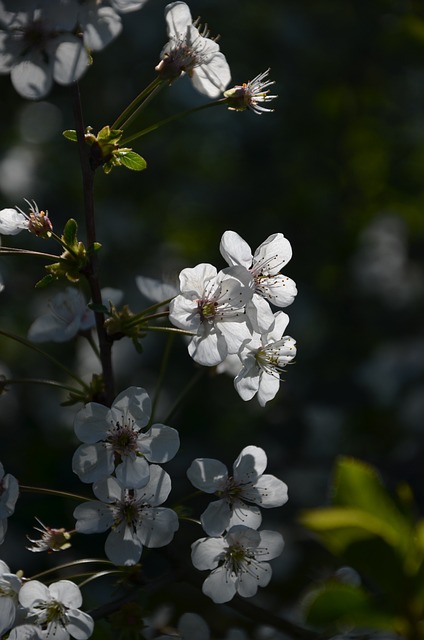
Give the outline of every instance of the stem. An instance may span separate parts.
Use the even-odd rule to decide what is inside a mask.
[[[152,404],[152,409],[151,413],[150,424],[154,423],[153,422],[155,413],[166,371],[170,356],[174,338],[175,335],[169,334],[168,339],[166,343],[164,353],[163,355],[154,397]]]
[[[175,413],[179,406],[191,390],[204,374],[205,372],[205,368],[201,368],[203,369],[199,369],[190,381],[186,386],[177,399],[166,417],[164,421],[166,425],[174,413]]]
[[[157,94],[165,84],[162,81],[161,83],[153,88],[151,92],[122,124],[121,127],[123,128],[124,126],[128,127],[137,117],[139,114],[147,105]]]
[[[87,246],[89,250],[93,248],[96,238],[94,206],[94,171],[90,164],[89,151],[84,139],[85,130],[78,84],[74,82],[73,89],[73,106],[82,176],[87,240]],[[105,393],[104,402],[107,406],[111,406],[114,396],[114,384],[111,353],[112,343],[108,338],[104,325],[104,315],[100,312],[95,312],[96,326],[98,337]],[[101,305],[102,301],[98,270],[97,252],[91,250],[89,254],[89,262],[85,272],[90,288],[92,300],[95,305]]]
[[[63,389],[75,394],[80,394],[79,390],[52,380],[48,380],[32,378],[20,379],[11,379],[7,378],[1,382],[1,386],[7,386],[11,384],[34,384],[47,385]]]
[[[226,100],[225,99],[221,99],[193,108],[189,109],[169,117],[161,120],[154,124],[140,131],[125,138],[121,142],[121,144],[124,145],[146,134],[156,130],[162,126],[179,119],[187,116],[196,112],[216,106],[224,104]]]
[[[172,333],[176,333],[182,335],[187,335],[192,337],[194,335],[192,332],[185,330],[172,327],[150,326],[151,325],[144,326],[143,324],[143,331],[150,331],[154,332],[155,331],[159,332]]]
[[[71,567],[78,566],[82,564],[92,563],[113,564],[109,561],[104,559],[92,559],[88,558],[88,559],[77,560],[59,565],[38,573],[28,579],[34,580],[32,579],[37,579],[46,575]]]
[[[136,109],[141,101],[153,91],[162,81],[158,76],[144,89],[137,96],[123,112],[122,112],[111,126],[111,129],[118,129],[122,127],[131,116],[132,111]]]
[[[131,320],[126,323],[125,327],[128,328],[135,327],[139,324],[141,324],[147,320],[165,317],[169,317],[169,311],[159,312],[155,314],[145,315],[147,313],[147,309],[146,311],[136,315],[131,318]]]
[[[68,492],[40,487],[34,487],[20,484],[19,487],[23,492],[34,493],[46,494],[48,495],[65,497],[79,500],[88,501],[93,500],[90,498],[76,494]]]
[[[47,253],[24,249],[11,247],[0,247],[0,254],[8,255],[18,254],[23,255],[27,255],[39,257],[46,258],[53,260],[56,262],[65,262],[67,261],[57,255]]]
[[[75,380],[83,388],[88,392],[91,388],[81,379],[59,361],[49,354],[41,349],[31,342],[22,337],[16,335],[4,330],[0,330],[0,335],[4,335],[4,336],[16,341],[30,348],[43,356],[65,372],[69,376]]]

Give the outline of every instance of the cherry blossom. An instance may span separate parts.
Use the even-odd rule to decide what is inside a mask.
[[[68,341],[80,331],[87,331],[94,327],[95,321],[93,312],[87,307],[87,303],[81,291],[74,287],[67,287],[65,292],[60,292],[53,297],[49,303],[49,313],[43,314],[34,321],[30,327],[28,333],[28,338],[34,342],[44,342],[48,341],[59,342]]]
[[[247,324],[246,305],[252,298],[251,277],[246,268],[237,266],[225,269],[218,273],[215,267],[209,264],[200,264],[193,268],[186,268],[180,274],[180,294],[171,301],[169,319],[176,326],[195,334],[188,345],[189,354],[197,363],[207,366],[214,366],[223,361],[229,353],[236,353],[244,340],[251,338],[251,332]]]
[[[220,47],[214,39],[209,38],[209,32],[207,28],[199,30],[197,21],[193,23],[189,7],[183,2],[173,2],[165,7],[165,15],[169,40],[161,52],[161,62],[157,65],[156,69],[165,80],[172,82],[182,74],[187,73],[191,79],[194,87],[201,93],[211,98],[216,98],[225,90],[231,79],[230,69],[224,55],[220,51]]]
[[[102,50],[116,38],[122,32],[122,22],[120,17],[116,11],[111,6],[105,6],[97,0],[83,0],[79,6],[78,17],[78,22],[82,31],[84,44],[89,50],[96,51]]]
[[[280,383],[280,375],[284,370],[287,364],[291,363],[296,355],[296,342],[292,337],[283,335],[290,319],[283,311],[275,313],[275,323],[272,329],[264,334],[254,333],[250,341],[245,342],[240,350],[239,354],[243,367],[234,379],[234,385],[241,398],[246,401],[250,400],[257,394],[258,403],[262,406],[275,397],[279,389]]]
[[[74,0],[64,0],[57,2],[27,0],[25,7],[27,11],[9,11],[14,4],[3,0],[0,4],[0,43],[1,47],[0,60],[0,73],[10,73],[12,84],[20,95],[28,99],[39,99],[47,95],[55,81],[60,84],[67,85],[79,79],[88,67],[90,59],[82,40],[73,33],[77,23],[78,3]]]
[[[203,583],[202,591],[216,603],[222,603],[230,601],[236,593],[243,597],[250,597],[255,595],[259,586],[264,587],[269,583],[272,573],[271,567],[267,561],[277,557],[281,554],[284,544],[281,534],[274,531],[258,531],[242,525],[236,525],[231,528],[225,536],[201,538],[192,544],[192,562],[196,569],[212,571]]]
[[[10,629],[15,621],[18,602],[18,594],[21,587],[21,579],[16,575],[10,572],[8,565],[4,562],[0,560],[0,636]]]
[[[251,274],[254,284],[254,290],[253,301],[256,305],[257,321],[257,331],[261,333],[269,329],[270,323],[267,327],[261,319],[267,313],[265,300],[280,308],[290,305],[298,292],[294,281],[279,272],[291,260],[292,252],[290,243],[282,233],[272,234],[258,247],[253,255],[248,244],[235,231],[225,231],[221,239],[220,248],[221,255],[230,266],[241,265]]]
[[[37,205],[34,200],[32,203],[26,200],[29,207],[29,214],[24,213],[19,207],[11,208],[6,208],[0,211],[0,234],[7,235],[15,235],[25,229],[37,236],[46,238],[51,236],[52,225],[47,212],[39,210]]]
[[[23,585],[19,593],[19,603],[28,610],[27,614],[28,619],[45,629],[45,637],[57,640],[67,640],[71,637],[81,640],[85,640],[91,636],[94,628],[94,621],[90,616],[79,609],[82,603],[82,598],[80,590],[76,584],[68,580],[59,580],[48,587],[37,580],[30,580]]]
[[[177,630],[170,635],[161,635],[156,637],[156,640],[175,640],[176,637],[182,640],[210,640],[210,631],[208,626],[204,619],[197,614],[188,612],[181,616],[178,622]]]
[[[7,518],[13,514],[15,509],[15,505],[19,495],[19,485],[17,480],[12,474],[5,474],[3,465],[0,462],[0,545],[4,540],[7,529]]]
[[[45,640],[46,636],[41,627],[30,624],[22,624],[12,629],[8,637],[8,640]]]
[[[144,546],[151,548],[166,546],[171,541],[179,525],[176,513],[168,508],[159,507],[167,498],[171,489],[171,478],[160,466],[152,464],[150,468],[150,480],[142,489],[129,489],[120,483],[113,476],[93,484],[93,490],[99,501],[92,501],[81,504],[75,510],[76,530],[81,533],[90,534],[111,530],[106,540],[105,551],[108,558],[117,565],[133,565],[139,561]]]
[[[84,444],[77,449],[73,457],[73,470],[83,482],[90,483],[106,478],[114,472],[124,487],[134,489],[142,487],[149,481],[149,462],[164,463],[173,458],[179,447],[179,436],[177,430],[162,424],[153,424],[147,432],[141,430],[148,424],[151,413],[151,402],[146,390],[138,387],[131,387],[118,394],[110,409],[98,403],[90,402],[76,414],[74,426],[76,435]],[[119,460],[115,470],[115,458]]]
[[[228,108],[232,110],[242,111],[248,109],[259,115],[269,112],[273,112],[274,110],[261,105],[267,103],[279,96],[269,94],[269,87],[276,83],[267,78],[270,70],[269,69],[256,76],[253,80],[234,87],[224,92],[224,97],[226,97]]]
[[[187,476],[192,484],[201,491],[219,496],[219,500],[211,502],[201,517],[202,528],[211,536],[217,536],[233,526],[242,524],[257,530],[262,520],[261,512],[257,505],[264,508],[270,508],[282,506],[288,500],[287,485],[273,475],[263,474],[267,464],[267,457],[264,450],[255,446],[247,446],[241,452],[233,464],[233,475],[229,475],[226,466],[218,460],[206,458],[199,458],[193,461],[187,472]]]

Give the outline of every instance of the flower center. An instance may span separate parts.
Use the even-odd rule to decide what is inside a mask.
[[[56,600],[50,600],[50,601],[41,603],[34,606],[34,609],[38,609],[41,612],[38,614],[37,623],[41,625],[47,625],[55,621],[61,623],[64,627],[69,623],[68,617],[66,612],[67,608],[64,604]]]
[[[115,452],[116,453],[122,456],[126,456],[138,453],[137,439],[138,433],[132,424],[128,424],[116,422],[109,431],[107,440],[112,446]]]
[[[197,304],[199,314],[200,314],[202,322],[212,322],[216,314],[218,304],[216,301],[204,300],[199,300]]]
[[[224,565],[227,570],[231,573],[238,575],[242,572],[245,564],[250,562],[255,556],[250,552],[241,544],[237,543],[238,544],[231,545],[225,553],[224,561]]]
[[[141,514],[143,506],[135,499],[132,490],[127,490],[124,500],[115,503],[113,512],[114,518],[113,528],[115,528],[123,522],[134,531],[136,530],[138,522],[140,521]]]

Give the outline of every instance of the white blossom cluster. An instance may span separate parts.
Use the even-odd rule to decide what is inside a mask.
[[[62,85],[68,85],[78,80],[88,68],[91,62],[90,51],[100,51],[119,35],[122,29],[122,22],[119,14],[134,11],[141,8],[148,0],[0,0],[0,74],[10,74],[12,84],[20,95],[28,99],[39,99],[47,95],[52,87],[54,81]]]
[[[8,638],[12,640],[44,640],[53,637],[57,640],[67,640],[71,637],[81,640],[85,640],[91,636],[94,626],[93,618],[79,609],[82,603],[81,591],[71,580],[61,580],[52,584],[48,587],[37,580],[25,580],[18,575],[11,572],[7,564],[0,559],[0,636],[10,631]],[[3,541],[7,530],[7,520],[14,512],[19,493],[19,485],[17,480],[12,474],[5,474],[3,466],[0,462],[0,545]]]
[[[144,547],[161,547],[169,544],[178,528],[178,517],[172,509],[161,507],[171,491],[171,477],[156,463],[165,463],[172,459],[178,451],[180,442],[177,430],[162,424],[153,424],[146,430],[151,414],[151,401],[146,391],[138,387],[131,387],[118,394],[110,409],[92,401],[77,413],[75,420],[75,433],[82,442],[73,456],[72,468],[82,482],[93,483],[93,492],[98,500],[85,502],[74,510],[77,532],[88,534],[110,531],[105,544],[106,555],[115,565],[132,565],[138,562]]]
[[[290,260],[292,253],[290,242],[280,233],[272,234],[259,246],[253,255],[249,246],[238,234],[227,230],[222,237],[220,245],[221,254],[229,266],[218,272],[214,265],[202,263],[193,268],[184,268],[179,277],[180,293],[171,301],[169,319],[175,326],[192,334],[188,347],[189,354],[198,363],[205,366],[220,366],[220,370],[236,370],[235,387],[243,400],[250,400],[256,395],[262,407],[277,394],[280,383],[280,374],[296,355],[296,344],[293,338],[284,334],[290,318],[282,311],[273,312],[272,307],[286,307],[292,303],[297,293],[295,282],[280,272]]]
[[[37,580],[24,581],[17,575],[12,573],[6,563],[0,560],[0,636],[9,631],[9,640],[46,640],[51,637],[57,640],[67,640],[71,637],[80,640],[85,640],[91,636],[94,628],[94,622],[91,616],[81,610],[82,598],[80,590],[76,584],[69,580],[60,580],[47,586]]]
[[[262,518],[259,507],[270,508],[282,506],[288,500],[287,485],[273,475],[264,473],[268,460],[263,449],[255,446],[248,446],[243,449],[233,465],[233,474],[229,475],[224,464],[215,459],[201,458],[194,460],[187,472],[190,482],[198,489],[208,494],[218,495],[218,500],[212,501],[201,516],[201,524],[208,536],[195,541],[192,546],[192,562],[197,569],[212,571],[203,583],[202,591],[216,603],[224,603],[232,599],[236,593],[243,597],[254,596],[259,586],[266,586],[271,578],[272,571],[268,561],[280,555],[283,549],[283,538],[279,532],[266,530],[258,531]]]

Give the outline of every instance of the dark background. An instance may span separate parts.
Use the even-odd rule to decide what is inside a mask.
[[[184,471],[195,456],[217,457],[230,466],[244,446],[256,443],[268,452],[268,471],[288,482],[290,501],[284,508],[264,513],[264,525],[280,529],[286,537],[286,550],[275,564],[275,582],[258,600],[295,616],[307,585],[323,577],[336,567],[295,523],[299,510],[327,503],[333,462],[338,455],[352,455],[375,464],[391,490],[402,480],[410,483],[420,508],[423,504],[424,337],[423,333],[424,145],[424,10],[421,2],[344,0],[192,0],[192,17],[200,15],[214,34],[221,33],[220,45],[231,67],[234,84],[244,83],[269,67],[278,97],[273,114],[235,113],[222,108],[210,109],[173,123],[135,142],[133,148],[147,159],[148,169],[140,174],[117,168],[108,177],[99,172],[96,182],[97,221],[103,284],[121,289],[134,312],[147,306],[134,284],[137,274],[175,282],[180,269],[205,261],[224,268],[218,244],[225,229],[236,230],[254,249],[272,233],[283,232],[293,245],[293,258],[283,273],[296,281],[299,293],[290,309],[289,333],[299,344],[296,363],[288,368],[278,397],[263,410],[255,400],[245,404],[235,393],[231,378],[207,370],[169,423],[179,429],[183,448],[168,470],[175,476],[174,500],[190,491]],[[58,233],[69,216],[77,218],[83,231],[81,183],[76,146],[61,136],[62,130],[73,127],[70,88],[57,86],[42,103],[27,103],[15,93],[7,76],[1,77],[0,207],[23,206],[22,198],[33,199],[48,212]],[[1,461],[21,482],[85,492],[70,470],[70,457],[77,444],[71,428],[75,408],[57,409],[64,396],[42,387],[16,386],[0,399]],[[105,50],[94,55],[94,65],[80,83],[86,123],[96,131],[113,120],[153,76],[166,35],[162,0],[150,0],[142,11],[123,16],[124,33]],[[43,261],[1,257],[0,268],[6,287],[1,295],[0,326],[23,335],[58,287],[34,293],[33,284],[43,276]],[[25,495],[17,507],[16,533],[5,541],[3,559],[18,568],[40,559],[21,549],[35,514],[48,525],[73,527],[72,507]],[[166,337],[147,336],[142,355],[135,354],[128,339],[117,345],[118,388],[143,386],[153,395]],[[198,368],[188,357],[183,341],[175,340],[156,418],[161,421]],[[208,100],[193,90],[187,77],[161,93],[144,114],[140,128]],[[0,356],[9,377],[48,377],[64,379],[47,361],[2,337]],[[52,251],[53,246],[23,234],[3,243]],[[64,362],[75,363],[73,344],[46,345],[46,349]],[[81,368],[86,350],[78,347],[77,365]],[[102,550],[101,537],[95,535],[98,555]],[[202,596],[192,610],[206,606]]]

